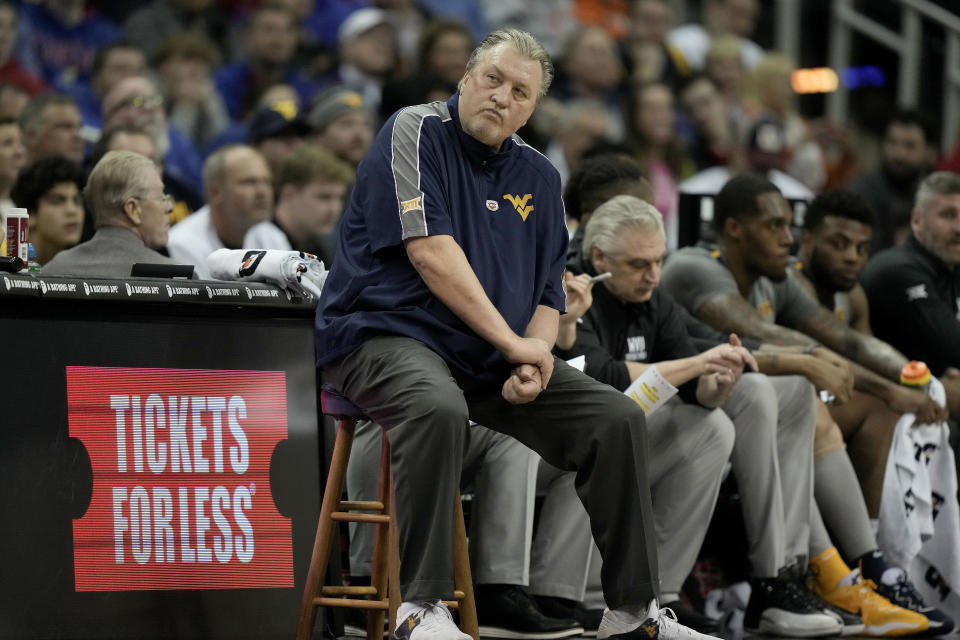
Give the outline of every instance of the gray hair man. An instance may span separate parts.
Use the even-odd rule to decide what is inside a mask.
[[[168,215],[172,209],[171,199],[166,195],[157,167],[151,159],[136,153],[125,151],[110,151],[104,155],[91,172],[84,190],[84,197],[93,214],[96,231],[92,239],[59,253],[43,268],[43,274],[123,277],[130,275],[132,266],[137,263],[158,264],[177,264],[157,251],[166,245],[168,232]]]
[[[902,245],[876,254],[865,266],[861,280],[869,301],[872,329],[877,337],[890,343],[910,358],[925,361],[933,374],[939,376],[947,389],[951,415],[960,419],[960,336],[960,209],[960,175],[945,171],[932,173],[920,183],[910,220],[911,234]]]

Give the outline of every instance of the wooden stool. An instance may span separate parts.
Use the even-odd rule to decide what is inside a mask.
[[[390,447],[385,432],[383,433],[379,475],[378,501],[341,501],[346,471],[357,421],[368,419],[360,409],[330,387],[324,386],[321,395],[322,412],[337,419],[337,431],[330,468],[326,483],[309,570],[299,612],[296,630],[296,640],[309,640],[312,636],[318,606],[367,609],[367,640],[382,640],[384,615],[388,614],[390,636],[396,626],[396,612],[402,600],[399,590],[399,553],[390,458]],[[370,587],[324,586],[323,582],[337,526],[342,521],[374,524],[376,528]],[[458,491],[455,503],[453,553],[455,600],[445,602],[449,608],[459,610],[462,631],[479,640],[479,636],[462,507]],[[349,513],[359,511],[368,513]]]

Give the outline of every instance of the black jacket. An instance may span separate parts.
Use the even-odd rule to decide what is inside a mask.
[[[876,337],[891,344],[910,358],[925,361],[932,373],[939,377],[948,366],[960,367],[960,319],[957,314],[960,301],[960,269],[952,269],[922,246],[912,234],[902,246],[885,250],[872,257],[862,272],[861,281],[869,300],[871,327]]]

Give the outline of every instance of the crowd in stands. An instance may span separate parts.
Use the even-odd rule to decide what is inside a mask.
[[[490,30],[510,25],[533,34],[554,60],[556,79],[518,135],[546,157],[559,174],[570,239],[567,315],[560,318],[559,357],[586,355],[586,374],[623,391],[653,362],[681,395],[648,422],[654,468],[649,472],[664,600],[686,625],[709,634],[719,630],[694,593],[682,593],[713,512],[727,459],[740,485],[752,595],[743,604],[747,629],[787,635],[911,635],[949,632],[951,617],[923,604],[904,568],[887,563],[870,521],[881,517],[885,474],[896,427],[905,413],[927,423],[960,418],[960,279],[960,163],[960,151],[939,160],[934,127],[920,111],[901,109],[889,115],[876,163],[860,157],[854,126],[803,116],[790,81],[797,62],[752,40],[762,4],[757,0],[702,0],[698,20],[678,25],[671,0],[159,0],[111,3],[80,0],[0,0],[0,205],[26,208],[37,261],[46,275],[128,276],[133,263],[191,264],[197,278],[209,278],[206,257],[218,248],[300,250],[336,262],[338,222],[356,190],[355,180],[380,128],[404,107],[452,98],[476,43]],[[471,541],[481,626],[499,637],[557,638],[598,628],[602,613],[584,603],[590,568],[598,558],[572,475],[551,467],[513,439],[479,426],[463,461],[477,496]],[[369,425],[358,434],[348,487],[356,499],[373,499],[380,430]],[[895,382],[906,359],[924,360],[945,388],[947,408]],[[350,561],[355,585],[369,575],[367,540],[356,532]],[[726,381],[709,363],[738,353],[738,373]],[[903,289],[919,310],[909,314],[891,292]],[[533,534],[535,495],[547,496]],[[594,286],[589,278],[608,270],[611,280]]]

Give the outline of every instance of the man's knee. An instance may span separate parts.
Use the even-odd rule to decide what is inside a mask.
[[[825,405],[821,403],[817,403],[817,410],[815,426],[814,445],[814,455],[815,459],[819,459],[832,452],[844,448],[845,446],[842,434],[836,423],[832,418]]]
[[[715,456],[720,462],[721,467],[728,460],[733,448],[736,436],[735,428],[729,417],[719,409],[714,409],[705,418],[706,422],[705,426],[707,430],[708,448]]]
[[[778,376],[772,382],[776,392],[778,402],[781,408],[779,420],[787,422],[789,434],[801,435],[811,439],[815,438],[818,426],[817,411],[818,402],[814,385],[806,378],[802,376]]]

